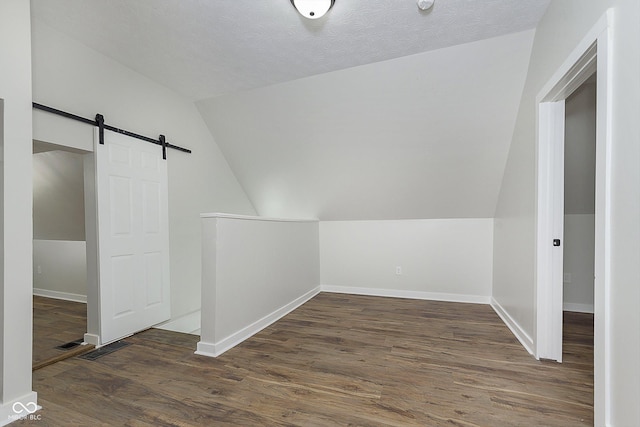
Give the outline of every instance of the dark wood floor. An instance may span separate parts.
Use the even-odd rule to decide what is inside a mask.
[[[320,426],[336,425],[381,426],[573,426],[593,424],[593,372],[586,327],[567,328],[568,350],[563,364],[535,361],[521,346],[489,306],[331,294],[320,294],[302,307],[217,359],[193,355],[197,336],[152,329],[127,339],[132,345],[92,362],[74,357],[34,372],[34,386],[42,406],[41,420],[32,423],[39,426],[83,426],[110,425],[148,426],[279,425]]]
[[[594,314],[570,312],[563,312],[563,360],[572,364],[581,363],[587,365],[593,372],[593,364],[594,354],[593,350],[594,342]]]
[[[37,296],[33,296],[33,354],[32,359],[34,367],[45,361],[65,355],[69,350],[60,350],[55,347],[83,338],[86,331],[87,314],[86,309],[86,304]]]

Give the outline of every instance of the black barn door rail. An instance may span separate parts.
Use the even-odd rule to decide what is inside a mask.
[[[163,159],[166,159],[166,149],[170,148],[187,153],[191,153],[190,149],[185,148],[168,143],[164,135],[160,135],[158,139],[154,139],[118,128],[104,123],[104,117],[100,114],[96,114],[96,118],[93,120],[37,103],[33,102],[33,108],[44,111],[95,126],[99,128],[99,143],[104,145],[104,130],[108,130],[134,138],[161,146],[163,151]]]

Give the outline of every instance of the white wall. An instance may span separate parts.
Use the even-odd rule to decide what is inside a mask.
[[[33,282],[34,294],[49,297],[59,298],[82,302],[86,302],[87,294],[87,282],[86,243],[82,241],[44,240],[33,240]]]
[[[564,310],[571,311],[588,312],[593,313],[594,305],[594,268],[595,214],[571,214],[565,215],[564,228],[564,290],[563,294]]]
[[[637,364],[640,359],[640,286],[640,200],[637,196],[640,192],[640,126],[638,115],[640,108],[640,25],[640,3],[636,0],[567,0],[552,2],[537,29],[530,64],[495,215],[493,296],[525,332],[533,335],[535,303],[534,271],[535,241],[535,97],[580,41],[610,6],[614,8],[613,71],[613,144],[611,156],[612,177],[611,182],[611,251],[610,322],[607,377],[610,382],[611,404],[610,424],[614,426],[640,425],[640,371]]]
[[[221,153],[193,103],[143,76],[63,35],[35,19],[33,23],[33,91],[34,101],[86,117],[93,118],[97,112],[103,114],[107,123],[141,134],[154,137],[165,134],[169,142],[192,149],[194,154],[185,154],[172,150],[168,150],[171,276],[172,284],[172,318],[200,309],[200,213],[220,210],[236,213],[254,214],[254,210]],[[34,137],[39,140],[87,150],[92,150],[93,127],[40,112],[34,112]]]
[[[517,33],[314,76],[254,90],[226,95],[197,102],[200,111],[260,215],[314,217],[324,220],[363,220],[449,218],[486,218],[493,217],[530,53],[533,31]]]
[[[201,340],[198,346],[198,354],[217,356],[265,327],[317,294],[320,286],[318,221],[271,220],[257,217],[240,218],[210,214],[202,217],[203,243],[203,270],[201,328]]]
[[[593,312],[594,304],[594,255],[595,233],[595,169],[596,135],[596,84],[590,82],[580,86],[565,102],[565,196],[564,210],[565,210],[563,247],[564,255],[564,309],[571,311]]]
[[[33,153],[33,277],[34,294],[38,295],[86,302],[87,288],[85,229],[83,154],[57,150]]]
[[[33,239],[52,240],[85,241],[85,235],[83,156],[79,154],[57,150],[34,154],[33,160]]]
[[[2,241],[0,245],[0,325],[1,330],[0,345],[0,424],[4,425],[14,413],[11,403],[20,400],[25,404],[36,401],[36,394],[32,392],[31,358],[32,354],[32,204],[31,83],[30,28],[30,4],[28,0],[5,0],[0,3],[0,92],[2,118],[0,133],[0,166],[2,206],[1,219]]]
[[[431,220],[377,221],[324,221],[320,223],[320,250],[321,282],[325,290],[371,294],[488,303],[491,294],[493,245],[493,219],[435,219]],[[401,267],[401,275],[396,274],[396,267]]]
[[[87,290],[85,227],[83,154],[57,150],[33,153],[33,277],[34,294],[44,296],[86,302]]]
[[[565,102],[565,214],[595,214],[595,185],[596,131],[596,87],[595,83],[582,84]]]

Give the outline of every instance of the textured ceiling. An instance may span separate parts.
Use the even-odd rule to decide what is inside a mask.
[[[436,0],[435,6],[428,12],[420,12],[414,0],[337,0],[333,9],[323,18],[311,21],[300,17],[287,0],[32,0],[32,12],[34,17],[146,76],[194,100],[209,98],[228,93],[261,87],[337,70],[409,55],[534,28],[550,0]]]

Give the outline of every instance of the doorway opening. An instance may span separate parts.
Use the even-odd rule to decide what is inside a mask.
[[[83,337],[70,336],[70,342],[56,343],[59,350],[73,349],[85,344],[100,347],[169,320],[170,314],[167,162],[166,148],[184,149],[167,144],[162,135],[159,148],[149,144],[150,139],[101,123],[91,134],[76,132],[72,126],[62,133],[57,125],[40,132],[46,142],[34,141],[35,155],[44,157],[45,163],[42,191],[34,184],[35,208],[40,204],[37,197],[43,193],[45,201],[41,221],[37,209],[34,219],[34,256],[34,280],[36,292],[43,296],[86,303]],[[56,289],[44,289],[57,281],[51,279],[53,271],[63,278]],[[75,256],[75,265],[60,268],[62,264],[68,264],[71,251]],[[39,277],[47,275],[47,285],[43,285]],[[51,208],[50,204],[57,205],[62,214]],[[46,233],[58,234],[49,241]],[[69,274],[73,271],[75,280],[69,280]],[[54,182],[59,183],[58,188],[51,188]]]
[[[609,301],[608,294],[610,245],[610,165],[612,108],[611,95],[611,49],[610,24],[613,15],[609,10],[578,45],[539,93],[536,101],[538,105],[536,216],[536,256],[535,281],[536,285],[535,334],[535,357],[561,361],[563,345],[562,339],[564,279],[564,249],[563,245],[565,221],[564,215],[565,169],[565,110],[567,99],[595,74],[596,96],[595,180],[593,267],[594,273],[594,418],[596,425],[605,425],[609,415],[610,397],[608,378],[609,364],[608,357]]]
[[[565,100],[564,176],[564,220],[561,244],[563,263],[563,296],[562,357],[563,363],[579,366],[587,373],[593,375],[594,297],[595,223],[595,181],[597,76],[595,72]]]
[[[33,141],[33,299],[33,354],[32,365],[34,370],[89,350],[90,346],[82,345],[87,331],[87,274],[84,195],[84,151],[37,141]]]
[[[593,314],[594,298],[595,220],[595,168],[596,146],[596,107],[597,77],[595,73],[579,87],[566,99],[565,108],[564,171],[564,228],[562,249],[563,255],[563,308],[565,312],[571,312]]]

